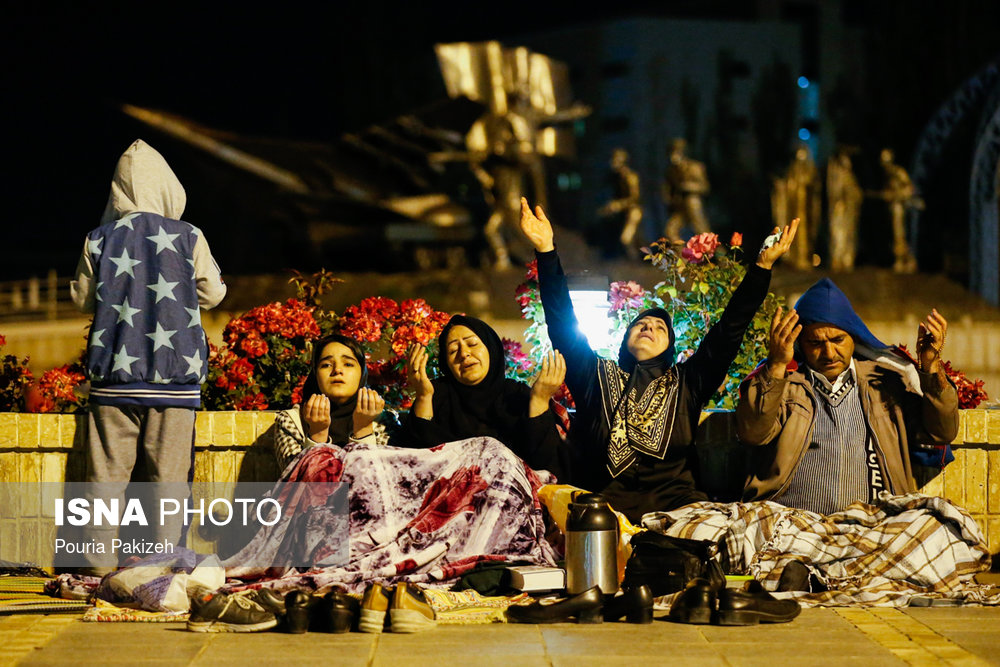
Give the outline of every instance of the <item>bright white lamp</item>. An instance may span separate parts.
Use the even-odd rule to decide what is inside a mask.
[[[605,349],[612,343],[612,335],[610,329],[608,292],[609,282],[607,277],[602,275],[593,275],[588,272],[566,276],[569,294],[578,323],[580,332],[585,336],[593,350]]]

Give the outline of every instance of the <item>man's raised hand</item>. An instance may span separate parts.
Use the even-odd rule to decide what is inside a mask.
[[[798,314],[794,309],[790,309],[786,312],[779,306],[772,320],[769,338],[768,371],[773,378],[780,379],[785,377],[787,364],[794,358],[794,344],[802,329],[802,325],[798,324]]]
[[[921,370],[930,373],[936,373],[940,365],[941,353],[945,340],[947,328],[947,321],[936,309],[932,309],[925,321],[919,324],[916,349],[917,355]]]

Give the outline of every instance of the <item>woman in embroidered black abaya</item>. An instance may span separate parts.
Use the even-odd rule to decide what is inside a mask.
[[[540,206],[533,212],[522,197],[521,227],[536,249],[540,290],[548,332],[554,347],[566,357],[566,381],[578,409],[569,436],[574,447],[572,484],[604,493],[613,507],[637,523],[645,512],[665,511],[707,498],[696,485],[697,460],[694,440],[701,410],[721,383],[741,344],[746,328],[767,295],[772,264],[789,249],[799,223],[796,219],[782,231],[776,242],[762,250],[731,298],[722,316],[711,328],[693,355],[677,365],[670,315],[661,308],[641,312],[629,326],[616,363],[597,357],[578,328],[561,265],[554,244],[552,227]]]
[[[549,401],[561,385],[565,374],[565,363],[561,354],[551,352],[543,362],[542,370],[532,386],[505,378],[504,346],[496,332],[483,321],[462,315],[454,315],[439,335],[439,377],[431,381],[427,372],[427,351],[422,347],[415,347],[408,352],[408,385],[417,392],[413,406],[401,433],[392,440],[395,446],[430,447],[443,443],[479,436],[490,436],[502,442],[535,470],[548,470],[561,479],[567,474],[568,448],[559,435]]]

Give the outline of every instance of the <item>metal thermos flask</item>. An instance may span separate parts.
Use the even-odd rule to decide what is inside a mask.
[[[601,494],[587,493],[578,496],[568,507],[566,548],[567,593],[576,594],[598,585],[605,595],[614,595],[618,590],[618,570],[617,563],[618,525],[616,517]]]

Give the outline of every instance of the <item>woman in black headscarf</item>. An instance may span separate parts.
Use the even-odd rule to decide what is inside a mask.
[[[366,387],[368,373],[364,353],[357,341],[341,335],[331,335],[314,342],[311,370],[303,386],[302,406],[279,412],[276,418],[275,450],[281,469],[302,450],[317,444],[330,444],[343,445],[351,441],[384,443],[387,439],[381,426],[374,421],[382,412],[385,402],[377,392]]]
[[[230,575],[246,579],[274,574],[267,564],[309,563],[308,574],[289,569],[280,581],[271,583],[278,590],[327,588],[336,584],[359,594],[371,583],[448,583],[470,571],[477,562],[497,557],[552,567],[556,555],[548,541],[536,489],[550,480],[548,474],[531,472],[522,460],[495,438],[479,437],[422,449],[386,446],[384,429],[376,420],[385,405],[379,395],[364,386],[367,376],[364,353],[358,343],[342,336],[330,336],[314,343],[312,369],[304,386],[303,405],[279,413],[276,419],[276,448],[283,472],[272,496],[284,499],[283,512],[277,524],[264,526],[250,543],[225,562]],[[321,484],[347,484],[347,522],[330,499],[335,489]],[[467,375],[474,364],[467,360],[459,372]]]
[[[534,469],[547,470],[561,478],[566,474],[566,448],[558,432],[549,401],[561,385],[565,374],[565,364],[561,354],[551,352],[544,360],[540,374],[532,386],[505,378],[505,362],[502,341],[495,331],[483,321],[462,315],[454,315],[439,335],[439,377],[432,381],[427,374],[427,353],[424,347],[415,347],[408,352],[408,384],[416,393],[414,403],[399,440],[402,446],[425,447],[480,436],[490,436],[502,442]]]
[[[659,307],[642,312],[630,323],[616,363],[597,357],[578,328],[561,265],[554,246],[552,226],[539,206],[534,213],[522,197],[521,228],[536,248],[540,291],[548,332],[555,348],[566,356],[566,381],[577,408],[570,435],[574,450],[573,484],[602,492],[614,507],[636,523],[645,512],[666,511],[707,498],[696,486],[697,460],[694,439],[702,409],[721,383],[741,344],[746,329],[767,294],[772,265],[789,247],[798,226],[797,219],[784,229],[777,241],[762,251],[731,298],[722,316],[711,328],[695,352],[685,361],[676,365],[675,339],[669,314]]]

